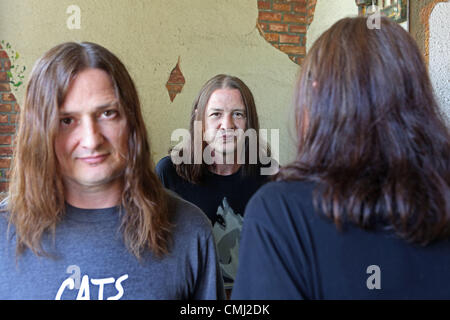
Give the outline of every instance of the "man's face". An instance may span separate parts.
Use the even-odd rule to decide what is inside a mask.
[[[205,110],[205,139],[213,148],[217,152],[223,153],[225,154],[235,152],[238,142],[235,136],[235,131],[239,129],[246,131],[246,121],[247,123],[246,110],[240,92],[236,89],[216,89],[211,95]]]
[[[126,165],[128,134],[127,122],[118,105],[118,100],[116,96],[109,75],[102,70],[90,68],[80,72],[71,83],[66,98],[59,110],[59,130],[55,140],[55,149],[60,171],[63,177],[66,188],[77,187],[96,187],[105,188],[118,183]]]

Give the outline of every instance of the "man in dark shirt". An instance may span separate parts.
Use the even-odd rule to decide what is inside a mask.
[[[238,78],[226,75],[216,75],[205,84],[194,102],[191,118],[189,143],[182,142],[180,147],[174,147],[171,151],[171,155],[161,159],[157,165],[156,170],[164,186],[201,208],[211,220],[225,282],[227,288],[231,288],[237,268],[237,263],[240,235],[245,207],[249,199],[261,185],[267,181],[268,174],[276,173],[279,164],[269,157],[270,153],[258,136],[259,125],[254,100],[248,87]],[[203,138],[199,140],[195,138],[196,134]],[[204,136],[206,144],[202,142]],[[197,141],[202,144],[196,146]]]

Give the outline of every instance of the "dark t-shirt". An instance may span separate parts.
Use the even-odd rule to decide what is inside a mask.
[[[156,167],[156,171],[160,179],[165,187],[175,192],[184,199],[198,206],[209,218],[214,226],[218,216],[217,214],[218,208],[222,206],[225,199],[234,212],[243,216],[247,202],[257,189],[267,181],[267,176],[243,176],[240,168],[235,174],[224,176],[215,174],[207,170],[205,176],[201,184],[192,184],[178,175],[172,162],[168,155],[159,161]]]
[[[247,202],[256,191],[260,187],[267,181],[268,177],[263,175],[249,176],[243,176],[242,169],[231,175],[225,176],[219,175],[206,171],[203,181],[199,184],[193,184],[178,175],[169,155],[160,160],[156,167],[156,171],[160,179],[165,187],[175,192],[183,198],[199,207],[208,217],[211,221],[213,226],[213,233],[216,241],[220,263],[225,282],[227,288],[230,288],[233,279],[237,269],[237,262],[239,246],[240,233],[242,226],[243,216]]]
[[[335,225],[328,219],[315,211],[312,201],[313,183],[298,182],[272,182],[262,187],[249,202],[246,211],[240,247],[239,266],[231,299],[450,299],[450,241],[444,240],[425,247],[408,243],[388,230],[372,231],[365,231],[353,225],[347,225],[343,231],[338,231]]]

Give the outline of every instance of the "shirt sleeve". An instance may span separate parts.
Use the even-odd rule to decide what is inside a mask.
[[[167,171],[166,157],[164,158],[162,158],[157,164],[155,168],[155,171],[158,177],[162,183],[164,187],[167,187],[167,182],[165,178],[165,171]]]
[[[293,252],[293,248],[299,249],[288,242],[296,240],[290,238],[288,225],[285,229],[282,224],[290,220],[282,217],[284,208],[274,199],[263,199],[263,197],[254,197],[249,203],[246,209],[240,247],[238,270],[231,298],[238,300],[253,300],[302,299],[306,299],[305,289],[307,288],[303,270],[304,261],[298,258],[302,253]],[[278,203],[269,207],[268,203]],[[277,221],[275,226],[273,221]]]
[[[220,268],[217,255],[216,246],[212,235],[211,233],[201,249],[202,258],[199,263],[198,278],[192,298],[196,300],[225,300],[225,293],[222,274]]]

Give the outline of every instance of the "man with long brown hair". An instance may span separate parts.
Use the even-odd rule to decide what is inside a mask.
[[[189,137],[170,150],[171,155],[162,159],[156,166],[156,170],[165,187],[175,192],[185,199],[193,203],[203,210],[212,222],[214,235],[217,243],[219,257],[226,288],[231,289],[237,268],[240,231],[242,227],[243,215],[246,204],[255,191],[267,181],[268,175],[277,171],[278,163],[272,158],[267,144],[260,137],[258,116],[253,95],[247,85],[240,78],[220,73],[207,81],[200,90],[194,101],[191,113]]]
[[[216,299],[224,296],[221,274],[217,261],[211,226],[205,215],[197,208],[165,190],[152,169],[150,148],[136,88],[124,65],[116,56],[102,46],[92,43],[71,43],[55,46],[36,62],[30,77],[20,118],[8,197],[4,200],[0,222],[0,299]]]
[[[365,17],[343,19],[337,22],[318,39],[307,54],[296,89],[297,156],[294,162],[281,169],[276,181],[262,187],[249,202],[242,232],[240,263],[232,298],[241,299],[450,299],[450,134],[436,102],[423,58],[414,40],[403,28],[386,18],[381,18],[380,29],[368,29]]]

